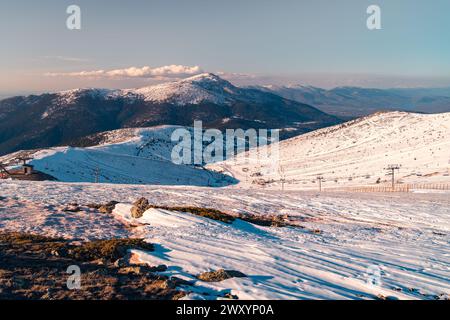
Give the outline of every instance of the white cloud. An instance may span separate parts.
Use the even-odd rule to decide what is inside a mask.
[[[203,72],[204,71],[198,66],[169,65],[155,68],[147,66],[141,67],[131,67],[122,69],[108,70],[97,70],[61,73],[46,73],[45,76],[62,77],[77,77],[100,78],[115,78],[119,79],[134,78],[153,78],[157,79],[174,78],[178,78],[195,75]]]

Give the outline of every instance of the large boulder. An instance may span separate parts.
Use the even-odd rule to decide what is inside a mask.
[[[134,204],[133,202],[133,206],[131,209],[131,216],[134,218],[138,218],[142,217],[144,213],[149,207],[149,203],[147,199],[142,197],[143,198],[138,199]]]

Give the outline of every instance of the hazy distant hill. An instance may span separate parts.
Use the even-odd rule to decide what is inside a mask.
[[[255,86],[254,88],[277,94],[285,98],[312,105],[327,113],[346,118],[365,116],[378,111],[398,110],[415,112],[432,113],[450,112],[450,88],[428,88],[394,89],[376,89],[353,87],[340,87],[329,90],[308,86]]]

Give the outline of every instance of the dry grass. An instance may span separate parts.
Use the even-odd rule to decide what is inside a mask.
[[[235,220],[235,217],[216,209],[207,208],[193,207],[176,207],[158,206],[150,205],[149,208],[153,208],[165,210],[183,212],[190,213],[194,215],[204,217],[218,221],[230,224]]]
[[[197,279],[207,282],[218,282],[232,278],[237,277],[246,277],[246,275],[238,271],[232,270],[228,270],[220,269],[216,271],[206,272],[197,275]]]
[[[247,214],[245,215],[240,215],[238,218],[242,220],[246,221],[250,223],[262,226],[271,227],[282,227],[293,226],[298,227],[298,225],[293,224],[289,222],[288,218],[280,215],[253,215]]]
[[[14,233],[0,233],[0,299],[72,299],[81,300],[88,299],[92,300],[115,299],[179,299],[186,294],[176,289],[178,282],[167,277],[153,273],[164,270],[163,266],[156,267],[136,266],[120,266],[112,262],[116,258],[122,259],[128,248],[137,248],[147,250],[153,250],[152,246],[140,239],[117,239],[88,242],[79,245],[75,245],[64,239],[55,239],[37,235]],[[82,271],[81,278],[81,288],[77,290],[71,290],[67,288],[68,275],[67,268],[72,265],[78,265]],[[104,261],[90,261],[96,259]]]
[[[109,240],[100,240],[84,243],[68,250],[67,256],[80,261],[86,261],[86,262],[100,259],[112,262],[126,255],[129,249],[139,249],[147,251],[153,251],[154,249],[153,245],[144,241],[143,239],[111,239]]]
[[[149,204],[149,201],[145,198],[140,198],[133,204],[132,213],[132,217],[141,217],[145,211],[152,208],[157,209],[189,213],[194,215],[211,219],[229,224],[238,219],[254,224],[267,227],[303,227],[298,224],[294,223],[289,220],[290,217],[285,215],[258,215],[246,214],[234,215],[226,213],[217,209],[191,206],[165,206]]]

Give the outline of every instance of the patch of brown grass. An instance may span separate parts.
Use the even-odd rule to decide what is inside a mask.
[[[149,251],[153,251],[154,249],[153,245],[144,241],[143,239],[112,239],[108,240],[100,240],[84,243],[69,250],[68,252],[68,256],[74,259],[82,261],[91,261],[100,259],[112,262],[126,255],[129,249],[139,249]]]
[[[196,207],[177,207],[159,206],[149,205],[148,209],[149,208],[162,209],[162,210],[175,211],[190,213],[194,215],[204,217],[218,221],[230,224],[235,220],[235,217],[231,215],[216,209]]]
[[[219,282],[228,279],[236,277],[247,277],[246,275],[241,272],[233,270],[228,270],[220,269],[216,271],[206,272],[197,275],[197,279],[207,282]]]
[[[207,218],[229,224],[238,219],[257,225],[268,227],[292,227],[303,228],[301,225],[294,223],[289,220],[289,216],[285,215],[258,215],[246,214],[232,215],[216,209],[190,206],[162,206],[149,204],[148,200],[144,198],[139,198],[134,204],[134,210],[140,214],[135,217],[140,217],[147,210],[151,208],[188,213],[198,216]]]
[[[184,292],[176,289],[178,282],[167,277],[153,273],[164,270],[163,266],[155,267],[137,266],[129,265],[128,269],[110,262],[116,258],[123,259],[122,254],[126,254],[127,248],[138,248],[152,251],[152,246],[141,239],[117,239],[88,242],[79,245],[75,245],[64,239],[55,239],[38,235],[0,232],[0,299],[40,299],[49,300],[72,299],[78,300],[129,299],[178,299],[184,296]],[[81,288],[76,290],[68,290],[67,283],[69,275],[66,268],[71,265],[78,265],[81,270]],[[104,264],[89,260],[98,258],[105,259]]]

